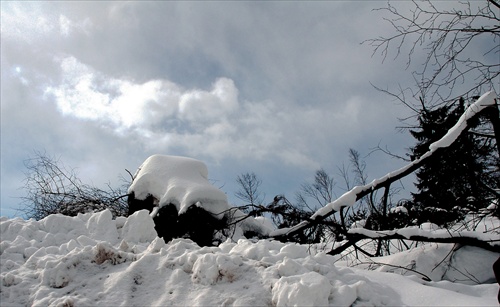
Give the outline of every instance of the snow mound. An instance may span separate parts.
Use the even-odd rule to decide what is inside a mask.
[[[149,210],[158,235],[168,241],[174,238],[187,237],[192,239],[201,245],[214,245],[214,242],[222,242],[229,238],[237,240],[246,236],[266,236],[274,230],[273,224],[264,219],[256,219],[249,217],[238,209],[228,205],[226,194],[209,183],[207,167],[203,162],[185,157],[158,155],[152,155],[140,166],[128,191],[129,214],[145,209]],[[134,234],[142,234],[142,231],[135,231]],[[144,240],[150,238],[149,233]]]
[[[243,239],[236,242],[226,241],[218,247],[200,247],[189,239],[175,239],[167,244],[160,238],[154,236],[154,225],[145,209],[129,217],[112,220],[110,211],[73,216],[52,215],[40,221],[0,218],[1,241],[0,246],[0,300],[3,306],[31,305],[36,306],[90,306],[94,305],[113,306],[181,305],[222,306],[291,306],[320,305],[347,306],[388,306],[418,305],[424,302],[414,295],[408,300],[406,291],[422,293],[431,288],[437,294],[432,298],[435,305],[445,304],[450,297],[438,297],[442,290],[438,287],[431,287],[395,274],[372,272],[366,276],[359,270],[334,266],[334,257],[319,252],[311,255],[310,246],[266,240],[255,242]],[[495,304],[497,285],[484,285],[479,289],[467,287],[453,290],[468,293],[459,295],[465,305],[490,305]],[[405,278],[392,284],[389,280],[396,277]],[[455,295],[460,294],[449,290],[451,286],[439,285]]]
[[[139,168],[135,175],[135,178],[127,193],[134,193],[136,199],[145,200],[150,194],[159,201],[159,208],[171,204],[175,205],[179,214],[184,213],[191,205],[198,205],[207,211],[219,216],[219,219],[223,217],[222,212],[226,211],[229,207],[225,193],[210,184],[208,180],[208,170],[205,164],[201,161],[185,157],[161,155],[153,155],[148,158]]]
[[[291,305],[347,305],[370,302],[371,298],[358,295],[363,288],[373,288],[374,297],[385,297],[379,300],[382,304],[397,305],[399,300],[384,296],[385,288],[362,277],[356,277],[349,268],[340,269],[333,266],[333,258],[324,254],[308,255],[307,246],[264,240],[254,243],[243,239],[236,243],[227,241],[219,247],[200,247],[188,239],[175,239],[166,245],[162,239],[152,236],[154,226],[145,210],[137,212],[129,218],[113,221],[109,211],[72,217],[57,215],[50,216],[40,221],[15,219],[1,221],[2,238],[1,261],[1,291],[0,296],[3,306],[14,305],[123,305]]]
[[[372,269],[384,272],[392,272],[408,276],[414,275],[420,278],[424,275],[433,281],[450,281],[455,283],[459,283],[473,285],[487,283],[494,283],[495,279],[492,268],[493,263],[498,259],[499,254],[470,246],[463,246],[458,249],[452,244],[430,243],[425,244],[413,249],[382,257],[375,257],[368,261]]]

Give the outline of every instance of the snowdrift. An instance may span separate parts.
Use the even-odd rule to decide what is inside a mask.
[[[114,220],[108,210],[97,213],[81,214],[75,217],[52,215],[40,221],[0,218],[1,244],[0,300],[3,306],[23,305],[44,306],[132,306],[160,305],[281,306],[328,305],[341,306],[462,305],[479,306],[496,305],[497,284],[487,284],[471,286],[439,282],[425,282],[418,278],[335,266],[333,257],[320,252],[311,254],[308,246],[265,240],[254,242],[247,240],[227,241],[218,247],[200,247],[190,240],[177,238],[167,244],[155,234],[153,221],[146,210],[139,211],[127,218],[120,217]]]

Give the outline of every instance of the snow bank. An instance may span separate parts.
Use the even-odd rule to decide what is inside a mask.
[[[12,305],[128,305],[301,305],[369,303],[371,299],[358,295],[362,287],[374,289],[378,302],[391,305],[397,304],[398,300],[386,296],[384,287],[353,275],[351,270],[335,268],[331,257],[324,254],[309,255],[306,246],[269,241],[251,242],[243,239],[236,243],[225,242],[219,247],[207,247],[201,248],[190,240],[176,239],[168,244],[153,235],[154,227],[146,211],[140,211],[128,218],[114,221],[109,210],[98,213],[70,217],[59,215],[52,215],[40,221],[15,219],[11,220],[3,219],[0,225],[2,231],[1,268],[1,300],[3,306]]]
[[[391,272],[408,276],[414,276],[421,278],[423,274],[433,281],[437,282],[446,281],[457,283],[472,285],[488,283],[494,283],[495,279],[492,267],[493,263],[498,259],[499,255],[496,253],[484,250],[476,247],[464,246],[456,250],[454,244],[428,243],[409,250],[382,257],[374,257],[366,260],[361,267],[374,269],[383,272]]]
[[[334,258],[323,253],[309,254],[309,246],[265,240],[254,243],[248,240],[240,240],[236,243],[227,241],[218,247],[200,247],[190,240],[176,239],[167,244],[154,235],[154,226],[146,211],[140,211],[129,217],[112,220],[109,210],[97,213],[82,214],[75,217],[52,215],[40,221],[0,218],[1,244],[0,299],[2,306],[25,305],[42,306],[57,305],[72,306],[93,305],[114,306],[177,305],[227,306],[256,305],[260,306],[285,305],[290,306],[319,305],[351,306],[418,305],[419,300],[407,301],[395,289],[407,283],[415,284],[414,291],[424,291],[425,287],[411,280],[401,281],[392,285],[388,277],[381,278],[379,271],[375,278],[363,276],[352,269],[335,267]],[[465,288],[468,294],[466,304],[473,305],[491,305],[495,303],[496,285],[482,287],[479,296],[474,288]],[[448,298],[444,297],[433,302],[437,306]],[[376,278],[384,279],[384,283],[371,281]]]
[[[139,168],[134,177],[134,181],[127,192],[134,193],[136,199],[145,200],[150,194],[159,201],[159,208],[172,203],[175,205],[179,214],[184,213],[191,205],[197,205],[221,218],[224,216],[221,213],[226,211],[229,207],[225,193],[210,184],[208,180],[208,170],[205,164],[201,161],[185,157],[161,155],[153,155],[147,159]]]

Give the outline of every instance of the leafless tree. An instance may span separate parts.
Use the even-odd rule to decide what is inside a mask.
[[[422,52],[426,55],[420,68],[413,73],[417,90],[407,89],[400,89],[400,94],[392,95],[414,110],[418,110],[420,101],[425,101],[427,109],[446,103],[451,103],[462,97],[467,101],[488,91],[494,90],[499,94],[500,74],[500,4],[497,0],[469,1],[444,2],[425,0],[427,1],[412,1],[411,9],[407,11],[402,7],[407,5],[400,2],[395,5],[388,3],[387,7],[379,9],[390,15],[386,19],[394,28],[395,34],[390,36],[371,39],[365,41],[374,47],[374,54],[379,53],[385,58],[394,50],[396,58],[403,53],[407,53],[407,68],[416,58],[420,62],[419,56]],[[413,96],[411,100],[404,96],[409,92]],[[483,51],[478,54],[478,49]]]
[[[383,203],[387,200],[388,195],[391,184],[410,174],[419,168],[433,156],[441,154],[458,139],[468,132],[470,123],[474,121],[491,107],[496,105],[496,95],[491,91],[482,96],[464,112],[459,122],[449,130],[455,136],[451,138],[448,134],[439,140],[431,144],[428,151],[422,156],[403,167],[392,172],[365,185],[355,187],[343,195],[319,210],[308,219],[286,229],[281,229],[271,234],[271,237],[282,238],[301,232],[308,228],[316,227],[338,212],[342,218],[342,211],[353,206],[357,201],[379,189],[384,189]],[[479,247],[496,252],[500,252],[500,248],[497,231],[491,238],[483,239],[476,236],[450,232],[441,236],[436,237],[431,233],[420,232],[416,234],[400,229],[389,230],[381,229],[372,230],[368,229],[355,229],[349,229],[346,234],[347,240],[333,249],[329,254],[339,254],[351,246],[357,249],[356,243],[364,239],[389,240],[394,239],[431,242],[454,243]],[[374,257],[363,250],[358,248],[361,252]],[[342,220],[342,228],[345,228],[345,224]]]
[[[251,206],[257,206],[262,205],[264,199],[263,194],[259,191],[260,185],[261,187],[262,182],[255,173],[246,173],[242,174],[237,177],[236,181],[239,186],[239,190],[235,194],[235,196],[246,203]]]
[[[388,2],[387,6],[377,10],[387,14],[386,20],[393,26],[394,34],[365,41],[374,47],[374,54],[381,54],[384,60],[393,53],[395,58],[406,55],[406,67],[415,69],[412,73],[416,86],[404,88],[400,84],[398,89],[384,89],[375,87],[405,105],[412,111],[409,117],[401,119],[404,125],[401,129],[416,128],[412,119],[423,113],[441,106],[465,102],[472,103],[485,92],[494,91],[498,96],[500,90],[500,3],[496,0],[444,2],[425,0],[412,2]],[[480,123],[466,132],[474,135],[476,140],[484,146],[496,143],[497,151],[483,157],[485,166],[492,170],[492,174],[498,173],[499,165],[498,155],[500,151],[500,120],[498,103],[484,110],[478,119]],[[384,206],[378,210],[384,215]],[[390,190],[385,188],[384,195]],[[385,195],[382,200],[387,201]]]
[[[127,214],[128,206],[126,200],[126,186],[117,189],[113,188],[108,183],[108,189],[104,190],[82,182],[73,169],[69,169],[60,161],[54,158],[49,157],[45,153],[35,152],[36,157],[28,159],[24,162],[26,167],[24,186],[25,196],[22,197],[22,211],[27,218],[41,219],[49,215],[58,213],[71,216],[75,216],[79,213],[83,213],[103,210],[108,209],[112,212],[113,216],[122,216]]]
[[[311,183],[302,183],[300,191],[296,195],[297,203],[298,201],[299,206],[308,208],[309,210],[314,211],[332,201],[335,197],[334,189],[336,185],[334,178],[327,173],[324,169],[318,169],[315,174],[314,181]],[[315,201],[315,205],[310,204],[309,198]]]
[[[414,114],[402,120],[405,124],[402,128],[417,128],[408,120],[444,105],[472,103],[485,92],[494,91],[498,97],[500,93],[500,2],[496,0],[471,1],[443,2],[426,0],[392,4],[389,2],[385,8],[378,9],[388,15],[386,19],[395,30],[393,35],[383,36],[365,41],[374,47],[374,54],[380,53],[384,59],[393,51],[396,57],[407,53],[407,68],[414,62],[421,65],[413,74],[416,85],[412,88],[400,88],[396,91],[378,88],[407,106]],[[482,157],[487,173],[492,173],[491,177],[496,177],[500,167],[500,115],[498,103],[484,110],[476,125],[468,131],[480,145],[498,149]],[[492,193],[496,188],[491,188]]]

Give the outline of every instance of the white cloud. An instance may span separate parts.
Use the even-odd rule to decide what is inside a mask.
[[[49,33],[54,30],[54,24],[50,18],[41,14],[37,6],[27,2],[27,6],[23,10],[18,6],[7,3],[2,3],[1,18],[2,22],[1,33],[3,37],[8,38],[12,37],[21,38],[25,40],[32,40],[39,36]]]
[[[141,84],[136,84],[127,80],[110,78],[81,63],[72,56],[61,60],[62,81],[59,85],[48,86],[45,93],[53,95],[58,106],[63,114],[70,115],[81,119],[96,120],[112,124],[115,128],[119,129],[146,126],[152,125],[160,121],[163,117],[172,115],[178,109],[176,100],[180,97],[180,89],[175,85],[167,81],[154,80]]]
[[[57,14],[57,12],[48,12],[44,11],[43,5],[35,2],[25,2],[20,5],[17,3],[3,3],[1,12],[2,24],[2,35],[9,38],[14,37],[18,39],[20,38],[28,42],[33,42],[46,39],[54,40],[57,36],[66,38],[75,32],[79,32],[89,34],[92,27],[92,22],[87,16],[80,20],[74,20],[63,14]]]
[[[273,176],[273,184],[281,186],[303,178],[292,178],[296,172],[313,172],[317,167],[339,165],[351,146],[365,152],[393,130],[402,109],[390,109],[393,104],[370,87],[370,80],[383,87],[390,82],[404,82],[400,63],[380,65],[380,58],[371,59],[371,47],[358,45],[361,40],[384,34],[379,20],[370,9],[384,4],[367,1],[362,3],[336,2],[107,2],[2,2],[2,142],[11,142],[2,147],[2,158],[9,164],[34,148],[46,148],[48,152],[73,159],[69,164],[88,169],[89,175],[105,180],[122,171],[124,163],[131,171],[150,153],[160,153],[192,156],[220,166],[219,173],[233,175],[240,171],[262,170]],[[99,163],[102,172],[95,175],[91,163]],[[235,178],[218,178],[230,183]],[[223,168],[229,163],[235,167]]]
[[[186,91],[180,96],[179,104],[180,118],[185,119],[194,123],[198,121],[206,122],[207,121],[218,120],[219,118],[227,116],[238,107],[238,92],[232,80],[225,78],[220,78],[214,83],[211,91],[197,90]]]
[[[68,37],[76,32],[80,32],[89,35],[92,29],[93,25],[91,21],[88,17],[82,20],[76,21],[70,19],[62,13],[59,17],[59,31],[62,37]]]
[[[68,36],[70,33],[72,25],[70,20],[65,16],[64,15],[60,15],[59,20],[60,27],[60,31],[63,36]]]
[[[61,83],[47,87],[46,94],[53,97],[60,112],[64,115],[97,122],[114,130],[117,135],[124,136],[135,134],[138,140],[149,147],[164,148],[172,147],[183,148],[196,156],[207,156],[218,161],[228,157],[263,160],[274,157],[288,164],[303,167],[317,167],[318,163],[312,161],[304,150],[307,146],[287,141],[304,137],[303,133],[319,123],[309,120],[307,112],[302,112],[298,106],[293,106],[294,110],[285,110],[273,101],[268,100],[260,102],[239,102],[238,91],[233,81],[227,78],[216,79],[209,90],[199,89],[186,89],[167,80],[151,80],[141,84],[137,84],[129,80],[112,78],[80,62],[74,56],[60,60],[62,76]],[[302,113],[307,116],[301,119]],[[307,143],[307,138],[301,142]]]
[[[110,77],[80,62],[74,56],[60,60],[62,76],[61,83],[47,88],[46,93],[53,95],[58,108],[63,114],[85,120],[95,121],[106,127],[111,127],[116,134],[123,137],[132,137],[146,147],[159,150],[171,148],[181,148],[194,156],[203,156],[219,161],[226,158],[263,160],[276,159],[283,163],[303,168],[312,169],[320,167],[321,163],[313,158],[329,151],[328,146],[333,143],[344,148],[355,146],[356,142],[375,132],[366,130],[367,125],[379,126],[378,119],[385,111],[370,103],[366,104],[360,96],[355,96],[341,104],[331,104],[327,106],[287,105],[270,100],[258,101],[240,101],[237,88],[230,78],[217,78],[209,89],[187,89],[166,79],[155,79],[142,83],[135,83],[130,80]]]

